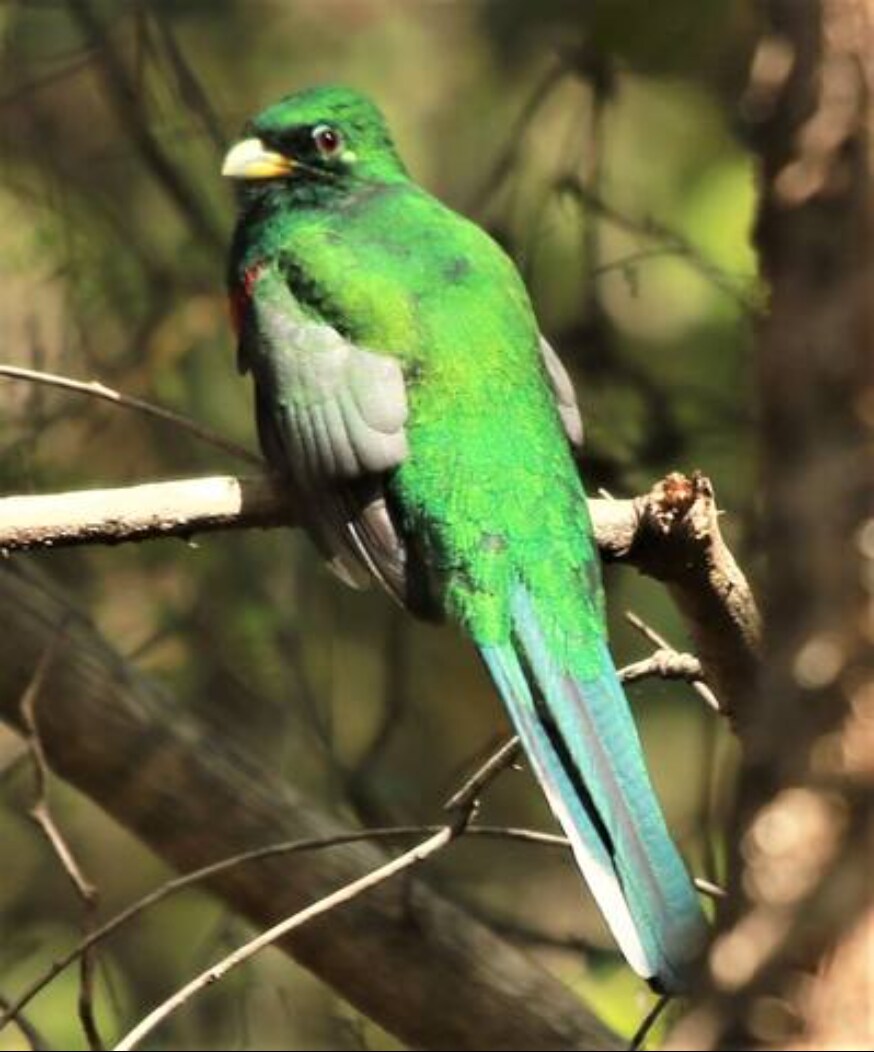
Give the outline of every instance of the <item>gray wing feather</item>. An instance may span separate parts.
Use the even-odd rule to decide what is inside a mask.
[[[316,471],[327,478],[354,477],[363,472],[383,472],[399,465],[407,455],[406,423],[408,408],[403,372],[398,361],[352,344],[331,326],[286,317],[269,302],[264,306],[255,305],[256,336],[271,348],[271,353],[254,364],[255,375],[280,395],[282,410],[302,423],[301,438],[308,448],[290,451],[293,456],[311,454]]]
[[[290,476],[301,492],[309,528],[334,571],[347,583],[362,587],[371,573],[401,602],[404,596],[406,551],[386,505],[381,476],[401,464],[409,452],[405,428],[409,408],[403,373],[399,361],[353,344],[332,327],[306,318],[280,273],[262,275],[251,306],[244,359],[255,377],[261,441],[275,468]]]
[[[572,382],[558,355],[545,338],[540,336],[540,352],[547,376],[550,382],[557,406],[568,441],[577,452],[582,448],[584,431],[582,419]]]

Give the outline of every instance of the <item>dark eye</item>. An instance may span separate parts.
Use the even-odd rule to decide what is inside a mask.
[[[314,144],[321,155],[326,158],[334,157],[343,149],[344,141],[339,131],[326,124],[319,124],[312,130],[312,137]]]

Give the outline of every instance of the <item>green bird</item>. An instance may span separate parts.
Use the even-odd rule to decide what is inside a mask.
[[[255,116],[224,160],[223,174],[239,182],[239,217],[231,252],[229,282],[242,370],[253,374],[259,439],[269,463],[293,491],[306,528],[335,573],[357,587],[374,577],[401,605],[422,618],[451,620],[472,639],[494,681],[542,788],[573,849],[576,860],[625,957],[636,971],[664,991],[682,990],[707,930],[697,894],[668,832],[649,779],[639,739],[607,645],[600,569],[586,501],[572,450],[582,442],[582,425],[573,387],[557,356],[540,334],[529,296],[512,261],[482,229],[442,204],[410,179],[377,106],[352,89],[324,86],[288,96]]]

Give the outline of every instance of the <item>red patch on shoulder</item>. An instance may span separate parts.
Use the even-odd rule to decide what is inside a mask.
[[[229,303],[231,322],[238,336],[241,334],[245,316],[252,298],[254,287],[265,266],[263,262],[257,262],[246,269],[240,281],[229,293]]]

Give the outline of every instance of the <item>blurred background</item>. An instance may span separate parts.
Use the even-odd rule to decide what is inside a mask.
[[[0,361],[102,382],[169,407],[254,449],[249,380],[237,376],[224,292],[224,258],[234,213],[231,189],[219,178],[220,158],[246,117],[283,94],[314,83],[341,81],[365,90],[383,106],[411,172],[431,191],[487,227],[511,251],[527,280],[544,330],[574,375],[587,426],[585,473],[590,493],[634,496],[668,471],[700,468],[714,480],[730,541],[749,570],[756,568],[749,334],[759,299],[749,235],[755,198],[754,173],[742,140],[743,87],[758,29],[753,3],[731,0],[540,0],[107,0],[5,0],[0,9]],[[381,594],[347,592],[325,571],[302,535],[280,530],[29,556],[87,610],[114,645],[222,734],[236,736],[322,804],[364,824],[433,821],[443,798],[507,728],[470,648],[451,630],[420,626],[395,611]],[[534,951],[627,1033],[652,997],[619,961],[569,861],[557,852],[477,841],[432,864],[425,879]],[[232,458],[167,425],[50,388],[0,380],[0,484],[4,493],[46,492],[242,470]],[[333,1049],[398,1047],[303,970],[271,951],[175,1017],[152,1047]],[[81,904],[25,812],[33,797],[33,774],[9,731],[0,736],[0,996],[9,997],[81,935]],[[686,687],[649,680],[630,691],[670,824],[697,874],[719,878],[723,849],[716,830],[731,789],[733,752],[727,733]],[[108,1037],[245,936],[246,927],[206,895],[188,892],[140,918],[100,951],[98,1012]],[[52,807],[109,914],[167,877],[166,868],[88,801],[56,781]],[[683,631],[664,590],[627,569],[606,574],[613,644],[619,664],[645,656],[650,647],[623,619],[631,608],[682,649]],[[75,970],[61,975],[31,1007],[30,1017],[54,1047],[87,1048],[75,1014]],[[484,821],[554,829],[529,774],[509,772],[487,794]],[[13,1027],[0,1034],[0,1050],[28,1047]]]

